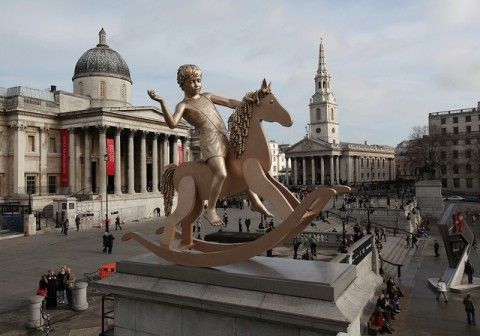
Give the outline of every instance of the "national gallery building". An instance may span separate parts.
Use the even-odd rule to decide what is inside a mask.
[[[292,175],[287,178],[290,185],[319,185],[342,184],[350,185],[367,182],[380,181],[391,181],[395,179],[394,148],[388,146],[348,143],[340,142],[339,133],[339,126],[336,101],[330,86],[331,75],[327,71],[325,61],[323,44],[321,41],[319,53],[319,63],[315,78],[315,92],[310,101],[309,107],[310,111],[310,120],[308,132],[306,137],[288,148],[285,152],[286,157],[291,163],[287,170]]]
[[[149,217],[155,207],[163,208],[162,197],[158,190],[163,166],[189,160],[189,126],[183,122],[175,131],[168,128],[159,109],[153,106],[131,106],[132,84],[129,68],[121,55],[108,46],[106,32],[101,29],[97,46],[86,51],[77,61],[73,76],[73,93],[57,90],[55,86],[48,90],[40,90],[24,87],[0,88],[0,193],[2,202],[16,202],[24,204],[30,194],[34,210],[46,212],[50,216],[58,216],[58,210],[52,210],[56,200],[62,198],[70,198],[68,209],[80,214],[88,213],[95,218],[105,215],[105,199],[108,192],[111,216],[118,214],[127,219]],[[67,210],[63,205],[62,218]]]

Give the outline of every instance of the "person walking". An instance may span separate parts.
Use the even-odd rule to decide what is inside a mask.
[[[75,218],[75,222],[77,231],[79,231],[81,220],[79,214],[77,214]]]
[[[200,218],[198,218],[196,224],[197,228],[197,232],[200,233],[201,231],[201,222]]]
[[[441,295],[443,296],[445,303],[448,303],[448,298],[447,300],[446,293],[447,289],[446,288],[446,284],[441,277],[440,279],[439,277],[437,288],[438,288],[437,301],[439,301]]]
[[[226,211],[225,210],[223,217],[224,226],[227,227],[228,223],[228,215]]]
[[[412,236],[412,241],[411,248],[413,248],[414,244],[416,248],[418,248],[418,244],[417,246],[418,239],[416,235],[414,233]]]
[[[440,256],[439,251],[439,244],[437,240],[436,239],[434,243],[434,247],[435,257],[436,257]]]
[[[57,306],[57,280],[56,276],[53,272],[52,270],[48,270],[47,277],[47,298],[46,296],[47,304],[47,308],[56,308]]]
[[[115,220],[115,229],[116,231],[118,227],[121,231],[122,230],[120,218],[118,215]]]
[[[65,236],[66,235],[68,234],[69,223],[69,221],[68,217],[66,217],[62,224],[62,230]]]
[[[297,259],[298,257],[298,250],[302,242],[298,237],[295,237],[293,241],[293,245],[294,253],[293,259]]]
[[[466,294],[468,295],[464,298],[463,302],[467,316],[467,323],[470,325],[476,325],[475,316],[475,308],[472,300],[471,299],[470,294]]]
[[[315,237],[314,239],[313,235],[309,237],[309,241],[310,247],[311,256],[313,257],[317,255],[316,250],[317,245],[316,242]]]
[[[406,242],[407,244],[406,248],[410,248],[410,240],[411,242],[410,237],[410,236],[407,232],[406,238]]]
[[[103,253],[106,253],[108,248],[108,238],[109,232],[107,231],[105,231],[102,237],[103,245]]]
[[[474,269],[472,264],[470,260],[468,259],[465,264],[465,272],[467,275],[468,279],[468,283],[471,284],[473,283],[473,279]]]
[[[113,235],[109,232],[108,231],[107,239],[107,243],[108,253],[110,254],[112,253],[113,245],[113,240],[115,239]]]
[[[242,218],[239,218],[238,221],[238,232],[243,232],[242,222]]]
[[[66,273],[65,268],[66,267],[62,266],[56,277],[57,277],[57,293],[58,303],[63,304],[67,303],[66,302],[66,295],[65,297],[66,291]]]
[[[251,222],[250,218],[246,218],[245,221],[246,232],[250,232],[250,226]]]
[[[68,305],[70,308],[73,308],[73,289],[75,286],[75,276],[73,272],[72,272],[70,268],[66,268],[66,293],[67,297]]]

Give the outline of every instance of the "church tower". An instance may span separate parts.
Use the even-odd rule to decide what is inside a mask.
[[[330,84],[331,76],[326,69],[323,42],[321,39],[319,50],[319,59],[318,68],[315,77],[315,92],[310,100],[309,109],[310,107],[310,138],[335,144],[339,144],[339,126],[337,114],[337,105],[333,94],[330,88]]]

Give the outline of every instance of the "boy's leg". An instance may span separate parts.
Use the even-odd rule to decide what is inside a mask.
[[[216,226],[220,226],[224,225],[222,220],[216,212],[215,206],[218,200],[222,187],[227,175],[225,161],[224,157],[213,157],[209,159],[208,158],[207,162],[213,174],[212,184],[210,190],[208,201],[208,206],[204,213],[204,218],[212,225]]]

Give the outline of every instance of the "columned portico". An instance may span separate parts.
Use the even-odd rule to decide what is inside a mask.
[[[321,185],[325,185],[325,172],[324,161],[324,157],[322,156],[320,156],[320,166],[321,172],[320,170],[321,176]]]
[[[99,132],[98,160],[99,172],[99,194],[105,195],[106,191],[106,185],[107,187],[106,180],[106,162],[104,159],[106,152],[106,127],[101,126],[97,128]]]
[[[115,190],[114,191],[116,195],[121,195],[122,191],[121,186],[121,128],[116,128],[115,139],[115,167],[114,186]]]
[[[128,182],[127,180],[128,186],[128,192],[129,194],[133,194],[135,193],[134,182],[134,131],[130,130],[128,134]]]
[[[140,135],[140,188],[140,192],[142,193],[146,193],[147,191],[147,186],[146,165],[146,133],[143,131],[139,131]]]
[[[91,171],[91,150],[92,144],[91,139],[91,135],[88,128],[84,128],[84,137],[85,145],[84,143],[85,148],[84,152],[84,189],[86,193],[88,193],[93,192],[92,188]]]
[[[334,162],[333,155],[330,155],[330,185],[333,185],[335,180],[334,173]]]
[[[304,156],[302,159],[302,184],[304,185],[308,184],[306,182],[306,159]]]
[[[69,135],[69,194],[73,194],[75,191],[75,175],[76,177],[75,170],[75,130],[70,130]]]
[[[315,165],[315,158],[313,155],[311,158],[311,172],[312,178],[311,176],[312,181],[312,185],[315,185],[316,183]]]
[[[169,152],[170,148],[169,141],[169,135],[165,135],[163,141],[163,167],[164,167],[170,164],[170,156]]]
[[[153,133],[152,144],[152,192],[158,192],[158,137],[157,133]]]
[[[335,171],[335,182],[336,184],[340,184],[340,172],[339,155],[335,156],[335,166],[336,170]]]

